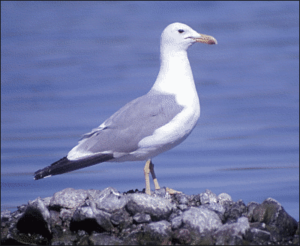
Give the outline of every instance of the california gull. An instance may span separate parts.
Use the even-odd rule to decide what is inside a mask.
[[[146,184],[146,193],[150,195],[150,190],[149,173],[151,172],[156,190],[160,188],[154,172],[154,166],[151,159],[161,153],[173,148],[187,138],[194,128],[200,115],[200,104],[187,54],[187,48],[196,42],[210,44],[218,44],[214,37],[198,33],[188,26],[181,23],[174,23],[167,26],[164,30],[161,36],[160,52],[161,60],[160,71],[154,84],[148,93],[128,103],[115,113],[98,127],[83,136],[76,146],[69,152],[67,156],[61,159],[49,166],[35,172],[34,177],[36,180],[55,175],[61,174],[83,168],[103,162],[147,161],[144,169]]]

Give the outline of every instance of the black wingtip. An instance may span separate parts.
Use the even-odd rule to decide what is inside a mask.
[[[55,162],[51,165],[42,169],[39,170],[34,173],[34,179],[37,180],[51,176],[65,173],[73,171],[79,169],[83,168],[103,162],[113,159],[113,155],[111,154],[104,154],[94,157],[92,157],[80,160],[72,161],[65,157]]]
[[[34,179],[37,180],[50,176],[58,174],[60,174],[60,172],[63,166],[71,162],[71,161],[68,160],[67,157],[65,157],[55,162],[51,165],[45,168],[38,170],[34,173]]]

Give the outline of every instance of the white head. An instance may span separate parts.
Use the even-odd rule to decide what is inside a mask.
[[[169,25],[165,28],[161,36],[161,49],[168,49],[169,46],[173,51],[176,50],[187,50],[187,48],[191,45],[196,42],[211,44],[217,44],[217,40],[214,37],[198,33],[188,26],[184,24],[175,22]]]

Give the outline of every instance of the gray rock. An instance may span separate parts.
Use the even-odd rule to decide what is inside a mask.
[[[166,193],[166,188],[164,187],[157,190],[154,190],[153,195],[153,197],[159,197],[169,199],[170,197],[170,195],[167,191]]]
[[[67,189],[50,198],[38,198],[26,205],[22,205],[14,212],[5,211],[1,213],[1,244],[6,245],[24,244],[53,245],[126,244],[136,245],[159,244],[175,245],[179,244],[202,245],[226,244],[263,245],[286,245],[299,244],[299,224],[285,212],[281,205],[275,200],[270,198],[265,200],[262,204],[251,202],[246,207],[243,201],[233,202],[225,195],[219,195],[216,203],[211,192],[207,191],[201,197],[208,197],[206,204],[200,205],[200,194],[191,196],[182,194],[178,194],[166,196],[164,188],[153,193],[153,197],[146,195],[137,190],[126,192],[122,195],[113,188],[108,188],[101,191],[93,190],[83,191],[82,197],[75,189]],[[71,197],[72,192],[77,198]],[[67,201],[69,197],[72,201]]]
[[[114,236],[109,235],[101,233],[93,233],[89,238],[88,242],[90,246],[91,245],[124,245],[124,243],[123,241],[119,239]]]
[[[188,245],[192,245],[193,240],[194,241],[189,230],[185,228],[180,228],[182,229],[175,230],[173,234],[173,240],[178,244]]]
[[[268,230],[271,232],[271,236],[273,241],[280,241],[284,237],[289,236],[293,236],[297,229],[297,224],[296,220],[289,215],[284,209],[279,202],[272,198],[268,198],[261,204],[255,207],[253,211],[253,221],[258,222],[264,222],[267,226]]]
[[[179,209],[183,211],[188,209],[188,206],[185,204],[181,204],[177,206]]]
[[[235,223],[238,228],[239,232],[243,235],[245,234],[246,230],[250,228],[250,227],[247,217],[242,217],[238,219],[237,222],[238,223]]]
[[[189,228],[199,233],[202,233],[206,231],[209,231],[218,229],[222,224],[220,219],[218,215],[214,212],[209,209],[200,207],[199,208],[191,207],[190,209],[182,213],[182,220],[185,228],[189,229]]]
[[[217,202],[222,205],[229,202],[229,203],[232,202],[233,202],[233,201],[230,195],[226,193],[223,193],[219,194],[217,198]]]
[[[122,210],[120,210],[111,215],[110,219],[112,224],[116,226],[122,230],[125,228],[127,228],[133,223],[133,219],[128,212],[124,209]]]
[[[149,223],[145,228],[146,231],[149,230],[152,232],[154,232],[161,235],[166,236],[170,235],[171,231],[171,224],[167,221],[163,220],[163,221]]]
[[[56,226],[58,226],[58,227],[62,225],[62,219],[60,217],[60,212],[54,210],[50,210],[50,224],[52,228]]]
[[[112,215],[102,210],[97,210],[95,204],[92,202],[89,203],[90,206],[86,206],[78,207],[75,212],[73,216],[73,220],[76,224],[76,228],[80,229],[84,226],[87,221],[96,221],[96,223],[100,226],[103,231],[111,231],[113,227],[112,222],[111,224],[110,217]],[[94,229],[95,231],[99,230],[96,225]],[[90,228],[91,231],[94,228]],[[79,222],[84,222],[80,224]]]
[[[156,197],[155,198],[145,194],[128,194],[127,197],[128,201],[127,199],[126,209],[129,213],[133,215],[137,213],[143,213],[148,214],[150,215],[152,220],[154,221],[166,219],[169,217],[172,212],[173,206],[167,199]]]
[[[110,214],[107,213],[103,211],[99,210],[96,214],[96,218],[97,224],[103,228],[103,230],[107,231],[111,231],[113,228],[113,226],[110,220]]]
[[[50,213],[49,211],[40,197],[39,197],[32,202],[29,202],[29,205],[33,207],[34,207],[39,210],[39,211],[43,217],[43,219],[47,222],[49,222],[50,217]]]
[[[22,215],[19,219],[16,225],[17,229],[21,232],[25,233],[29,233],[38,232],[38,234],[42,235],[45,237],[49,237],[50,233],[51,233],[50,220],[50,213],[41,198],[38,197],[38,198],[33,201],[29,201],[26,209]],[[31,221],[32,225],[33,226],[28,226],[28,222],[26,221]]]
[[[27,202],[30,204],[37,202],[37,199],[39,199],[43,202],[46,207],[49,207],[50,203],[50,199],[51,201],[52,197],[41,198],[39,197],[35,199],[35,200]]]
[[[98,196],[99,196],[99,194],[103,191],[101,190],[90,189],[88,190],[87,191],[88,199],[93,200],[95,200],[95,197]],[[110,188],[109,186],[108,188]]]
[[[43,198],[42,200],[46,207],[49,207],[51,199],[53,198],[51,197],[45,197],[47,198]]]
[[[294,236],[292,244],[293,243],[295,245],[299,245],[300,243],[299,244],[300,229],[300,223],[298,220],[298,226]]]
[[[121,236],[121,237],[124,242],[124,244],[131,245],[145,245],[147,241],[149,241],[150,238],[145,237],[144,228],[144,224],[132,224],[131,227],[126,229],[122,231]],[[146,238],[146,242],[145,242],[144,238]]]
[[[188,196],[188,204],[186,205],[191,206],[195,206],[193,207],[198,206],[200,205],[200,201],[198,202],[196,201],[197,197],[195,200],[195,195],[190,195],[192,196]],[[200,195],[199,198],[200,200]]]
[[[109,187],[99,192],[95,192],[91,194],[93,192],[89,192],[90,197],[95,201],[96,207],[98,209],[103,210],[109,213],[113,213],[125,207],[127,200],[126,196],[124,196],[117,191],[116,189]]]
[[[147,223],[151,222],[151,218],[149,214],[139,213],[135,214],[133,217],[133,221],[137,223]]]
[[[201,193],[200,196],[200,200],[201,204],[216,203],[217,201],[217,195],[209,190],[207,189],[206,188],[205,192]]]
[[[240,201],[235,202],[231,205],[228,206],[226,203],[225,208],[226,210],[224,214],[226,223],[233,223],[237,221],[241,216],[246,216],[247,214],[247,208],[245,204],[244,204],[242,200],[238,200]]]
[[[252,216],[253,218],[253,212],[254,210],[259,204],[255,202],[249,202],[247,205],[247,215],[249,222],[252,222],[253,221]]]
[[[181,193],[175,193],[174,196],[174,200],[177,201],[178,204],[187,205],[189,201],[189,199],[188,195]]]
[[[73,210],[75,209],[68,209],[62,208],[60,209],[60,213],[59,217],[63,220],[61,221],[71,221],[72,218],[75,211]]]
[[[69,230],[65,230],[67,231],[63,231],[63,233],[59,236],[55,236],[51,241],[51,245],[75,245],[75,243],[77,240],[78,239],[76,234],[73,233]]]
[[[250,223],[250,227],[252,228],[256,228],[262,230],[266,230],[266,224],[265,223],[257,222],[252,222],[254,223]],[[248,220],[249,222],[249,219]]]
[[[250,227],[248,220],[246,217],[240,217],[236,223],[222,225],[214,234],[214,236],[216,240],[216,245],[233,245],[242,244],[243,240],[243,236]]]
[[[33,203],[28,205],[25,211],[22,215],[18,220],[16,224],[16,227],[20,233],[30,234],[34,233],[39,234],[45,237],[49,238],[50,236],[51,231],[49,223],[50,221],[50,214],[43,202],[39,199],[37,199],[37,201]],[[29,225],[28,221],[29,223],[30,221],[30,227]]]
[[[225,209],[221,204],[217,203],[209,203],[211,204],[206,204],[201,206],[209,209],[216,213],[218,215],[222,222],[225,221],[225,217],[224,215],[226,210]]]
[[[200,206],[201,202],[200,201],[200,194],[196,194],[198,195],[193,195],[192,203],[195,204],[192,206],[198,206],[196,207]]]
[[[270,232],[263,230],[262,230],[255,228],[249,228],[251,229],[247,230],[244,237],[247,241],[262,245],[263,244],[267,244],[267,243],[270,239]]]
[[[82,189],[76,190],[72,188],[67,188],[63,190],[55,193],[51,199],[50,202],[50,207],[69,208],[75,208],[82,205],[87,198],[88,194],[88,192]]]
[[[178,216],[174,218],[171,220],[171,225],[173,230],[177,230],[176,229],[180,228],[180,227],[182,224],[182,216]]]
[[[82,207],[78,207],[74,213],[73,218],[74,221],[81,221],[87,219],[95,219],[96,216],[95,215],[92,208],[88,206],[84,206]]]
[[[168,221],[171,222],[172,220],[173,219],[178,216],[182,215],[183,212],[179,209],[173,209],[173,211],[171,215],[169,216]]]
[[[10,220],[11,218],[11,212],[8,210],[3,210],[5,211],[1,211],[1,222],[5,222]]]
[[[154,243],[163,244],[163,245],[168,244],[169,241],[171,237],[171,224],[168,222],[164,220],[163,221],[155,222],[150,223],[145,226],[144,230],[146,235],[144,237],[145,242],[149,244],[150,242]]]

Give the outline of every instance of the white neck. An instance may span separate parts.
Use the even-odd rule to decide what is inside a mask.
[[[170,94],[174,94],[178,103],[184,105],[191,103],[198,97],[195,86],[192,72],[188,58],[186,50],[179,50],[169,49],[165,47],[161,47],[161,65],[159,73],[157,78],[151,90],[155,90],[163,93]]]

